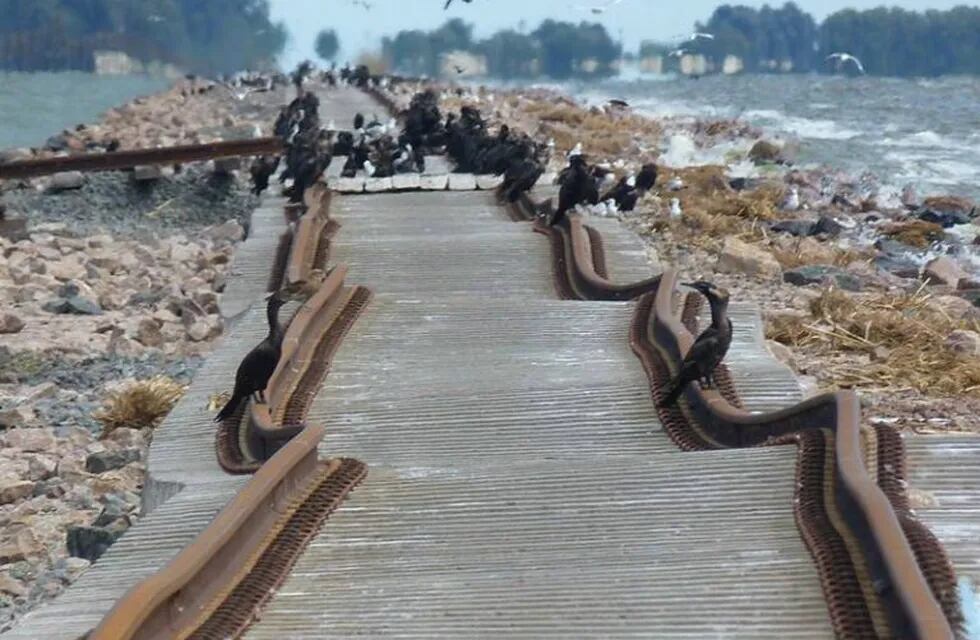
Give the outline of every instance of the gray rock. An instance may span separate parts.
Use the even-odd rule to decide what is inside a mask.
[[[816,224],[812,221],[800,219],[791,219],[777,222],[771,226],[771,231],[778,232],[787,233],[794,236],[803,237],[813,235]]]
[[[81,172],[77,171],[68,171],[54,174],[48,187],[49,191],[56,193],[71,190],[80,189],[84,186],[85,178]]]
[[[880,238],[875,243],[875,247],[883,253],[889,256],[901,257],[910,254],[917,254],[921,251],[919,249],[910,245],[888,238]]]
[[[163,177],[163,173],[160,167],[152,165],[150,166],[139,166],[134,168],[133,173],[133,180],[139,183],[143,183],[157,181]]]
[[[784,271],[783,278],[785,282],[799,286],[814,284],[821,284],[829,282],[838,288],[850,291],[860,291],[863,287],[862,279],[840,268],[828,265],[807,265]]]
[[[16,242],[27,239],[29,235],[27,227],[27,219],[18,217],[8,217],[5,215],[0,217],[0,237],[6,238],[12,242]]]
[[[66,541],[69,554],[73,557],[82,558],[91,562],[95,562],[121,535],[122,531],[90,526],[70,526],[67,531]]]
[[[833,237],[837,236],[843,231],[844,227],[833,218],[827,215],[821,215],[814,226],[812,231],[813,235],[818,235],[822,234]]]
[[[121,449],[113,451],[104,451],[90,454],[86,459],[86,470],[90,473],[100,473],[121,468],[140,459],[140,451],[137,449]]]
[[[42,305],[42,309],[50,313],[61,314],[88,315],[101,315],[103,312],[98,303],[81,296],[74,296],[67,298],[59,297],[48,301]]]
[[[919,274],[920,270],[919,266],[914,262],[908,259],[898,256],[885,254],[876,257],[874,261],[875,266],[881,270],[903,278],[917,278]]]

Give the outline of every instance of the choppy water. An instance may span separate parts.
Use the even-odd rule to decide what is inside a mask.
[[[570,87],[575,94],[596,101],[617,97],[628,100],[634,107],[662,115],[721,117],[740,117],[776,136],[798,138],[801,144],[800,162],[825,164],[854,173],[870,170],[888,184],[900,186],[911,181],[921,193],[951,193],[980,199],[980,77],[956,77],[922,80],[862,77],[747,75],[730,77],[714,76],[695,80],[684,78],[621,80]]]
[[[160,91],[169,84],[166,80],[143,75],[121,76],[102,76],[78,72],[46,73],[0,73],[0,148],[41,145],[51,135],[80,123],[93,122],[108,108],[122,104],[136,97]]]

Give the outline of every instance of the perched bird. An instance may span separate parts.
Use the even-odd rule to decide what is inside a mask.
[[[727,312],[729,295],[727,291],[709,282],[701,281],[684,285],[700,291],[709,301],[712,317],[711,325],[698,336],[685,357],[677,375],[668,383],[664,396],[657,406],[663,408],[675,404],[687,385],[695,381],[700,381],[703,388],[711,388],[715,369],[724,359],[732,340],[732,324]]]
[[[800,202],[799,193],[797,187],[793,186],[782,203],[781,205],[781,209],[787,211],[797,211],[800,207]]]
[[[363,129],[365,124],[365,116],[361,113],[356,113],[353,123],[354,130],[358,131]]]
[[[836,52],[827,56],[826,61],[835,60],[838,70],[845,62],[853,62],[857,69],[862,75],[866,72],[860,60],[851,54],[844,52]]]
[[[674,176],[668,183],[666,188],[670,191],[681,191],[684,187],[684,183],[680,176]]]
[[[267,318],[269,330],[265,339],[248,353],[239,365],[236,375],[234,390],[231,397],[215,418],[215,422],[221,422],[232,416],[241,404],[255,393],[260,401],[264,402],[264,392],[281,356],[281,347],[285,332],[277,320],[280,308],[300,292],[298,288],[279,290],[268,297],[267,306]]]
[[[636,188],[642,192],[646,192],[653,188],[655,185],[657,177],[657,169],[656,165],[652,163],[648,163],[643,165],[636,177]]]
[[[544,167],[539,163],[531,159],[525,159],[512,162],[508,167],[504,175],[504,180],[501,186],[501,191],[508,202],[516,202],[522,193],[526,192],[533,187],[544,172]]]
[[[679,198],[671,198],[670,203],[670,219],[678,219],[682,217],[683,213],[681,208]]]
[[[252,193],[259,196],[269,185],[269,179],[276,170],[280,162],[279,156],[261,156],[252,161],[250,168],[250,172],[253,184]]]
[[[568,171],[561,185],[559,192],[558,208],[552,212],[547,221],[549,226],[553,226],[562,220],[570,209],[581,203],[586,203],[594,205],[599,202],[599,194],[595,179],[590,170],[583,155],[573,155],[570,160]]]

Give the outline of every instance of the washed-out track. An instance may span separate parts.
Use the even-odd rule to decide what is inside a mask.
[[[844,391],[802,400],[794,376],[765,351],[757,309],[734,300],[735,340],[717,391],[688,390],[677,409],[657,410],[654,402],[699,327],[700,296],[678,291],[673,270],[650,266],[642,244],[614,220],[572,221],[553,230],[531,222],[532,201],[502,207],[491,190],[338,195],[318,186],[307,194],[307,214],[290,223],[281,198],[267,197],[237,258],[222,308],[235,326],[154,439],[144,500],[148,514],[60,599],[26,618],[9,638],[135,638],[555,637],[950,638],[960,630],[956,577],[980,579],[980,470],[980,440],[973,437],[900,438],[892,429],[864,425],[856,395]],[[206,409],[208,396],[228,385],[238,361],[265,331],[261,297],[270,287],[306,281],[316,293],[294,313],[267,405],[251,405],[215,430]],[[344,91],[343,108],[370,110]],[[909,485],[921,503],[912,514]]]

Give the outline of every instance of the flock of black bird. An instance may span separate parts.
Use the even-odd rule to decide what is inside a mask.
[[[353,178],[360,169],[371,177],[388,177],[398,173],[425,172],[425,155],[443,152],[454,162],[456,172],[503,176],[499,194],[509,202],[516,202],[540,180],[550,159],[552,144],[542,144],[523,133],[515,133],[505,124],[492,133],[478,108],[464,105],[458,114],[441,115],[438,95],[430,89],[417,93],[400,116],[402,127],[397,132],[394,123],[383,124],[375,117],[368,123],[362,114],[356,114],[350,131],[321,126],[318,97],[301,89],[314,68],[303,64],[291,75],[300,95],[281,110],[274,124],[274,134],[283,140],[285,166],[279,177],[280,183],[293,180],[283,191],[292,203],[302,203],[304,191],[317,182],[337,155],[346,157],[341,176]],[[559,189],[557,209],[548,200],[539,212],[549,226],[560,224],[576,206],[607,203],[618,211],[632,211],[640,197],[656,185],[657,169],[654,163],[645,164],[637,174],[616,180],[610,168],[589,164],[579,146],[568,155],[568,163],[556,179]],[[711,325],[698,336],[657,406],[665,407],[674,404],[688,384],[698,381],[707,389],[713,382],[713,373],[724,358],[732,340],[732,324],[727,314],[728,292],[706,281],[687,284],[708,298],[712,314]],[[233,395],[214,420],[222,421],[233,415],[242,402],[256,393],[262,402],[264,391],[280,357],[284,332],[278,321],[278,311],[297,292],[279,291],[267,298],[268,336],[242,360],[237,372]],[[255,195],[263,193],[281,163],[281,157],[258,157],[250,167]],[[363,69],[344,69],[339,74],[340,83],[378,82]],[[338,81],[333,75],[321,78],[332,85]]]

